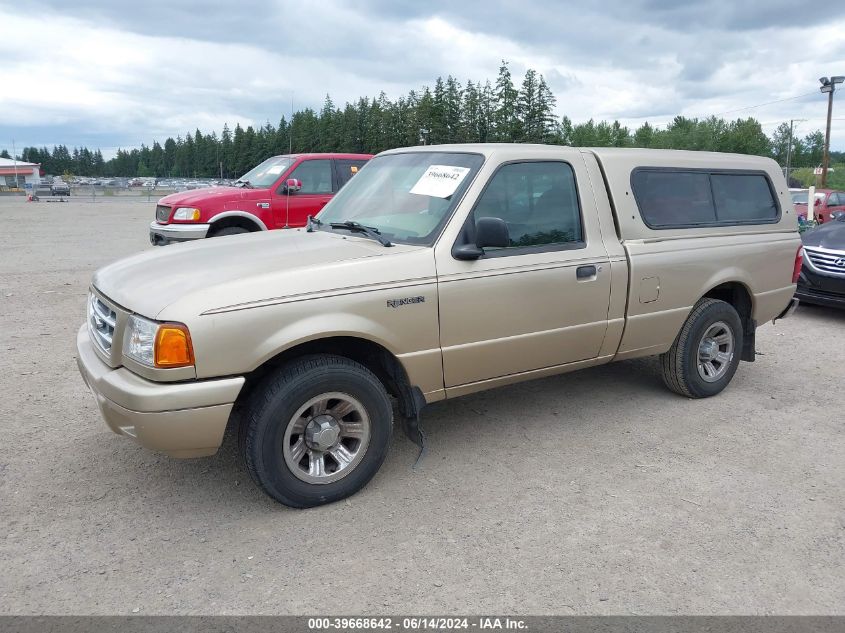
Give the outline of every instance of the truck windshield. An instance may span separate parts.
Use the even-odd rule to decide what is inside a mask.
[[[375,229],[389,240],[413,244],[428,244],[432,243],[483,162],[483,157],[477,154],[445,152],[408,152],[377,157],[369,162],[326,206],[319,216],[321,230],[345,231],[340,224],[354,222]]]
[[[267,188],[273,185],[278,179],[290,166],[293,162],[293,158],[285,156],[276,156],[266,160],[239,178],[236,184],[241,183],[256,188]]]

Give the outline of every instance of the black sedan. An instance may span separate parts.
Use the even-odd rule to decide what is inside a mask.
[[[804,246],[804,256],[802,269],[799,277],[796,296],[802,302],[845,308],[845,213],[835,215],[834,220],[802,234],[802,239]]]

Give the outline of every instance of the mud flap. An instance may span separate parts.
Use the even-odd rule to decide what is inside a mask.
[[[426,403],[425,399],[421,391],[418,387],[412,387],[409,402],[412,403],[411,410],[403,410],[401,423],[404,434],[415,444],[421,449],[412,468],[415,470],[423,458],[427,451],[426,444],[426,436],[420,425],[421,411]]]
[[[747,362],[754,362],[756,354],[756,335],[757,321],[751,318],[747,318],[743,324],[743,344],[740,359]]]

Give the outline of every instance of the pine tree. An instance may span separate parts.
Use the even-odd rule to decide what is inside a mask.
[[[461,139],[461,121],[462,91],[460,83],[453,77],[449,75],[446,82],[444,97],[444,120],[446,131],[446,142],[451,143],[460,142],[465,139]]]
[[[556,98],[542,75],[540,75],[537,91],[536,116],[536,121],[538,128],[538,142],[553,142],[555,138],[556,132],[558,125],[557,118],[555,114]]]
[[[480,92],[479,123],[478,141],[484,143],[495,140],[495,128],[496,98],[491,83],[487,80]]]
[[[496,91],[495,130],[492,137],[497,141],[512,142],[517,140],[518,133],[517,120],[517,105],[518,93],[514,86],[507,62],[503,60],[499,70],[499,74],[496,83]]]
[[[435,83],[431,113],[431,120],[429,128],[429,144],[440,144],[448,142],[448,128],[446,120],[446,89],[442,77],[438,77]]]
[[[517,140],[533,143],[541,141],[542,135],[541,123],[538,119],[538,83],[536,70],[529,69],[526,73],[520,90],[518,94],[516,108],[516,117],[518,124]]]
[[[461,135],[463,139],[469,142],[480,142],[481,100],[480,95],[473,82],[469,80],[466,85],[461,111]]]

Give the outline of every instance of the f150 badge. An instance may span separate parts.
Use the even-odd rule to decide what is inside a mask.
[[[398,308],[398,307],[412,304],[416,304],[425,302],[425,296],[416,296],[414,297],[409,297],[398,299],[387,300],[387,306],[393,308]]]

